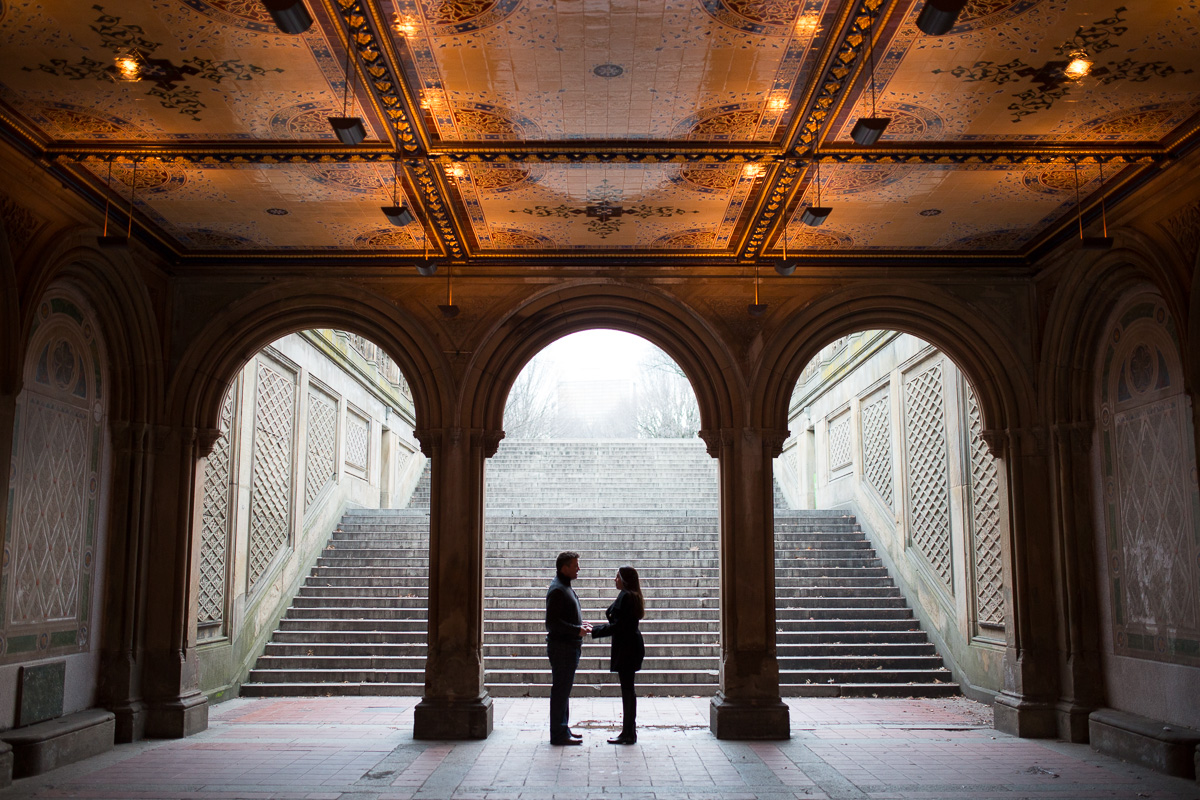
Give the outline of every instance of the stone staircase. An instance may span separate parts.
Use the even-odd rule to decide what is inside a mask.
[[[939,697],[960,694],[958,687],[855,520],[839,511],[795,511],[775,510],[776,554],[777,644],[782,694],[796,696],[910,697]]]
[[[544,644],[544,596],[558,551],[580,552],[581,573],[575,584],[587,620],[603,621],[603,610],[616,594],[612,579],[619,565],[632,562],[641,573],[647,598],[647,614],[642,626],[648,653],[638,686],[643,695],[710,695],[716,690],[719,665],[717,467],[699,441],[582,441],[504,442],[486,467],[484,681],[495,696],[549,696],[550,675]],[[244,696],[422,694],[425,649],[429,482],[425,474],[406,510],[353,510],[345,516],[241,690]],[[776,491],[779,654],[785,694],[931,696],[958,692],[852,517],[836,512],[787,511]],[[620,695],[615,676],[607,671],[608,641],[586,639],[575,686],[575,695]]]

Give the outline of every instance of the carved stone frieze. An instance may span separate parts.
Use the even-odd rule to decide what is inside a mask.
[[[1170,217],[1161,222],[1160,226],[1173,238],[1189,261],[1189,267],[1200,255],[1200,201],[1185,207]]]
[[[14,258],[25,249],[45,222],[28,209],[18,203],[7,195],[0,195],[0,217],[3,221],[9,244],[10,250]]]

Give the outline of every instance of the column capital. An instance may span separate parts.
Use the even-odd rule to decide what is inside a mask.
[[[742,428],[728,427],[717,429],[700,430],[697,435],[705,442],[708,454],[713,457],[718,457],[721,449],[735,444],[739,437],[748,443],[759,440],[770,454],[772,459],[778,457],[782,452],[783,445],[790,436],[790,431],[786,429],[762,428],[747,426]]]
[[[993,457],[1000,458],[1009,456],[1026,457],[1044,456],[1048,452],[1049,432],[1044,426],[1019,428],[989,429],[981,431],[981,436]]]
[[[1091,451],[1095,424],[1090,420],[1065,423],[1058,423],[1051,426],[1051,432],[1056,441],[1065,443],[1073,454],[1085,455]]]

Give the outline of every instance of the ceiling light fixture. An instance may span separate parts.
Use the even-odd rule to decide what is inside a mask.
[[[436,261],[429,258],[428,251],[429,240],[426,233],[424,241],[425,248],[423,260],[417,264],[417,271],[421,276],[428,277],[435,275],[439,266]]]
[[[759,265],[756,260],[754,268],[754,303],[748,304],[747,309],[750,316],[757,318],[761,317],[767,312],[768,304],[759,302]]]
[[[402,16],[398,13],[394,16],[392,29],[398,34],[405,37],[412,36],[417,29],[412,17],[408,16]]]
[[[114,59],[114,64],[110,71],[116,80],[123,82],[136,82],[142,79],[145,66],[144,60],[140,52],[135,48],[119,50]]]
[[[1063,70],[1064,75],[1071,80],[1078,81],[1085,77],[1089,74],[1094,63],[1085,52],[1078,51],[1070,54],[1071,59]]]
[[[264,5],[278,28],[284,33],[293,35],[302,33],[308,30],[314,22],[303,0],[264,0]]]
[[[933,36],[942,36],[951,30],[955,24],[959,15],[966,5],[966,0],[926,0],[916,22],[917,27],[925,34]]]
[[[453,304],[451,279],[452,273],[452,265],[447,264],[447,301],[445,305],[437,305],[443,316],[449,319],[457,316],[460,311],[459,307]]]
[[[819,226],[823,223],[832,211],[831,207],[825,207],[821,206],[821,184],[819,168],[820,164],[820,160],[814,157],[816,165],[816,177],[817,205],[807,207],[801,216],[801,222],[806,225],[814,227]]]
[[[1082,221],[1082,208],[1080,200],[1078,169],[1078,158],[1074,163],[1074,177],[1077,211],[1077,217],[1080,237],[1081,249],[1090,250],[1108,250],[1112,248],[1114,242],[1113,238],[1107,235],[1105,207],[1103,189],[1103,170],[1102,161],[1098,160],[1100,171],[1100,193],[1103,235],[1099,237],[1084,235]]]
[[[783,259],[775,264],[775,269],[778,274],[785,277],[793,274],[797,266],[796,261],[788,258],[787,250],[788,222],[785,214],[783,224]]]
[[[381,207],[382,212],[392,225],[402,227],[411,223],[414,219],[413,213],[398,201],[398,185],[399,181],[398,170],[399,157],[397,153],[393,163],[393,204],[389,207]]]
[[[876,85],[874,71],[873,44],[874,35],[873,20],[871,20],[869,29],[866,33],[868,49],[869,65],[869,76],[871,87],[871,107],[872,113],[870,117],[859,117],[851,133],[852,139],[858,144],[864,146],[874,145],[890,123],[890,117],[878,117],[876,102]]]
[[[343,115],[339,117],[329,117],[328,120],[336,136],[343,144],[354,145],[362,143],[366,137],[365,127],[361,118],[349,116],[349,100],[353,86],[356,73],[351,61],[353,45],[353,41],[348,37],[347,42],[346,63],[343,104]]]

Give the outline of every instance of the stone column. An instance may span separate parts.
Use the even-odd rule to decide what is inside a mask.
[[[994,702],[995,728],[1021,737],[1055,737],[1058,729],[1056,714],[1057,684],[1056,631],[1053,526],[1050,518],[1052,481],[1047,454],[1046,431],[1021,429],[983,432],[983,437],[993,455],[1003,460],[1009,488],[1011,535],[1004,543],[1004,576],[1007,589],[1006,646],[1004,686]]]
[[[1094,431],[1092,422],[1055,425],[1052,430],[1055,483],[1055,571],[1059,579],[1056,586],[1058,618],[1060,622],[1058,642],[1060,687],[1056,709],[1058,737],[1073,742],[1087,742],[1089,738],[1088,715],[1103,703],[1103,680],[1100,667],[1098,618],[1099,612],[1095,573],[1095,538],[1091,520],[1092,474],[1090,456]]]
[[[414,710],[414,739],[485,739],[493,729],[492,702],[483,685],[482,631],[483,627],[484,495],[484,460],[494,454],[503,434],[458,428],[415,431],[423,453],[431,459],[428,639],[424,697]]]
[[[719,689],[710,706],[710,729],[718,739],[787,739],[790,734],[788,707],[781,701],[776,644],[775,554],[773,519],[772,461],[780,453],[788,431],[742,428],[700,432],[710,454],[719,460],[720,589],[721,655]]]
[[[207,729],[208,713],[207,700],[200,691],[196,651],[196,627],[193,607],[196,589],[199,536],[193,536],[192,525],[196,515],[195,505],[202,500],[204,458],[216,439],[215,432],[207,431],[202,439],[195,428],[158,428],[152,503],[153,536],[148,538],[148,596],[153,599],[146,607],[144,695],[147,705],[145,735],[154,738],[179,738]]]
[[[112,443],[111,511],[109,516],[107,565],[103,606],[104,621],[99,692],[99,702],[116,715],[115,741],[127,743],[144,737],[146,723],[146,705],[142,697],[144,620],[146,611],[148,565],[146,561],[150,527],[149,507],[154,475],[153,430],[149,424],[117,421],[109,425]]]

